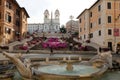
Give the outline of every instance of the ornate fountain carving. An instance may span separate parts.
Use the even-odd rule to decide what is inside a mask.
[[[24,78],[31,79],[32,77],[32,72],[30,66],[30,61],[26,59],[25,59],[23,63],[20,59],[21,54],[20,56],[20,54],[16,55],[5,52],[3,52],[3,56],[4,55],[10,59],[17,68],[20,73]],[[25,64],[24,65],[24,63],[25,63]]]
[[[106,51],[108,52],[104,52],[100,53],[92,58],[89,62],[90,63],[94,64],[95,62],[96,68],[98,65],[98,67],[104,64],[108,67],[111,68],[112,68],[112,56],[111,51]]]
[[[81,62],[81,57],[79,57],[79,60],[71,60],[71,56],[69,56],[67,61],[64,57],[64,60],[60,62],[62,63],[66,63],[66,70],[69,71],[73,71],[74,67],[73,68],[73,63],[80,62]]]

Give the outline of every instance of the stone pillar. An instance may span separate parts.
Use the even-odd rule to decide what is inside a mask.
[[[66,61],[66,57],[63,57],[63,61]]]
[[[13,51],[13,46],[11,46],[13,45],[9,46],[9,52],[12,51]]]
[[[49,58],[47,56],[46,61],[47,62],[49,62]]]

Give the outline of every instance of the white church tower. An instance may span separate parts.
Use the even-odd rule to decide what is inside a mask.
[[[51,18],[48,10],[45,10],[44,15],[44,30],[42,31],[47,32],[52,32],[53,33],[61,31],[59,30],[60,26],[60,14],[58,9],[57,9],[54,14],[54,18],[53,19],[53,15],[51,11]]]
[[[59,20],[60,14],[58,8],[55,12],[55,19],[56,23],[57,23],[61,22]]]
[[[49,17],[50,15],[48,10],[46,9],[44,13],[44,23],[48,23],[49,21]]]

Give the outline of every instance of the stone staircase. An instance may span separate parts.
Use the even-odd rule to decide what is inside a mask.
[[[93,47],[98,50],[100,46],[100,45],[97,44],[93,42],[88,43],[81,41],[83,40],[79,40],[75,38],[73,40],[79,43],[81,43],[85,45],[85,46],[89,46]]]
[[[57,38],[64,37],[69,37],[69,35],[68,34],[58,33],[44,33],[44,36],[48,38],[51,37],[59,37]],[[43,33],[38,33],[39,38],[40,37],[43,37]]]
[[[30,38],[22,40],[23,41],[16,41],[7,45],[9,47],[9,51],[13,51],[14,48],[13,47],[17,45],[23,44],[28,41],[30,41],[34,38],[31,37]]]

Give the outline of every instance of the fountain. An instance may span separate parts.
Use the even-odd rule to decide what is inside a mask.
[[[61,60],[60,63],[66,63],[66,70],[69,71],[73,71],[74,67],[73,68],[73,63],[80,62],[81,60],[81,58],[78,59],[80,60],[71,60],[71,56],[69,56],[67,61],[65,58],[62,62]]]
[[[81,61],[81,63],[75,60],[71,60],[71,57],[68,57],[68,60],[65,59],[59,63],[67,63],[65,64],[59,65],[55,65],[41,66],[36,69],[35,67],[31,67],[30,65],[31,65],[29,60],[25,59],[25,65],[20,59],[20,57],[15,57],[17,56],[12,54],[5,52],[2,53],[11,60],[16,66],[20,73],[25,79],[25,80],[29,79],[27,80],[32,80],[33,76],[35,76],[40,79],[43,80],[93,80],[93,78],[102,74],[109,68],[109,65],[111,68],[111,61],[112,59],[111,52],[107,52],[99,54],[94,57],[89,61],[85,62]],[[99,64],[99,66],[95,65],[93,64]],[[78,64],[72,64],[75,63],[78,62]]]

